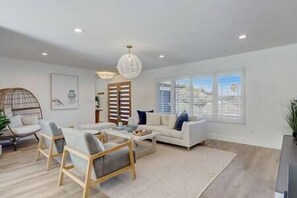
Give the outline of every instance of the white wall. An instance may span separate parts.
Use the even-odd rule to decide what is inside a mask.
[[[280,47],[220,58],[180,65],[145,71],[137,78],[132,80],[132,105],[133,115],[135,115],[137,109],[157,109],[156,98],[156,79],[174,76],[190,75],[214,71],[223,71],[241,68],[245,68],[246,82],[246,125],[209,122],[208,127],[208,137],[210,138],[274,148],[280,148],[283,134],[286,133],[290,134],[291,130],[287,126],[284,117],[286,110],[284,104],[290,99],[297,96],[297,55],[297,45],[288,46]],[[124,81],[121,77],[117,76],[111,81]]]
[[[105,95],[99,95],[100,99],[100,105],[99,109],[103,110],[100,113],[100,121],[105,121],[109,120],[106,118],[108,117],[107,112],[107,82],[109,81],[98,78],[97,77],[96,86],[96,93],[101,92],[105,93],[103,94]]]
[[[73,125],[77,125],[81,123],[90,123],[94,122],[94,112],[95,108],[94,104],[95,90],[95,75],[94,71],[58,65],[14,59],[0,57],[0,88],[15,87],[22,87],[31,91],[38,99],[41,105],[43,111],[44,119],[54,121],[62,126]],[[71,110],[51,110],[50,101],[50,96],[51,92],[50,87],[50,74],[52,73],[74,75],[79,76],[79,109]]]

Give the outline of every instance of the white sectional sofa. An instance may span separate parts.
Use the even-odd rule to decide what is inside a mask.
[[[184,122],[182,126],[182,130],[178,131],[169,127],[169,126],[165,124],[155,125],[140,125],[139,124],[138,129],[145,129],[149,128],[150,129],[154,132],[159,132],[160,134],[161,135],[157,136],[157,141],[162,142],[168,143],[185,147],[189,150],[193,146],[197,144],[202,143],[202,145],[207,138],[206,120],[200,120],[195,116],[190,116],[189,121],[190,122]],[[133,124],[138,123],[138,118],[129,118],[129,124]]]

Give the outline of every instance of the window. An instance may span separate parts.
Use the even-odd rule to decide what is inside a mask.
[[[193,115],[198,116],[206,116],[211,117],[213,114],[213,86],[212,77],[205,77],[203,78],[195,78],[191,81],[193,81]]]
[[[236,74],[232,75],[220,75],[217,77],[218,85],[218,90],[217,88],[218,94],[218,120],[231,119],[242,119],[242,109],[243,105],[242,102],[241,83],[242,79],[240,75]]]
[[[164,113],[170,113],[171,111],[171,81],[162,81],[164,82],[159,82],[158,87],[158,108],[159,112]]]
[[[159,81],[158,84],[158,106],[159,112],[166,113],[175,113],[180,114],[184,111],[186,111],[191,115],[200,116],[204,116],[206,120],[214,121],[238,123],[244,123],[244,102],[243,71],[239,72],[227,73],[214,73],[206,74],[203,76],[180,79]]]
[[[190,88],[190,79],[183,79],[181,80],[176,80],[174,85],[175,91],[175,112],[179,114],[180,114],[184,111],[190,112],[190,93],[191,95]]]

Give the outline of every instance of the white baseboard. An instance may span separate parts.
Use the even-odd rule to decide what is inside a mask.
[[[241,138],[226,136],[218,134],[209,134],[207,135],[208,139],[222,140],[223,141],[233,142],[237,143],[250,145],[255,146],[265,147],[267,148],[280,149],[280,145],[276,145],[272,143],[268,143],[264,141],[260,143],[248,138]]]
[[[275,198],[284,198],[284,194],[283,194],[276,192],[275,193]]]

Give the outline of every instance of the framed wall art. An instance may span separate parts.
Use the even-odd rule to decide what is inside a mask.
[[[72,109],[78,109],[79,107],[79,91],[78,87],[79,85],[79,81],[78,76],[67,75],[61,74],[51,74],[51,107],[53,110]]]

